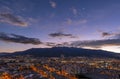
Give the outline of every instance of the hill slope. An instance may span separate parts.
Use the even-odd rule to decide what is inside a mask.
[[[35,48],[29,49],[25,51],[18,52],[12,53],[15,55],[30,55],[42,57],[60,57],[62,55],[66,56],[64,57],[73,56],[71,57],[79,56],[94,57],[101,57],[116,58],[120,58],[120,54],[106,51],[100,50],[92,50],[88,49],[76,48],[62,47],[54,47],[52,48]]]

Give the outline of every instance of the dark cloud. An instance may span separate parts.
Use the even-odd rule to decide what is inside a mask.
[[[114,33],[106,32],[102,32],[102,37],[109,37],[109,39],[97,40],[81,41],[78,41],[71,43],[72,46],[85,47],[100,48],[104,46],[120,46],[120,33]]]
[[[22,20],[23,19],[10,13],[0,13],[0,22],[7,23],[17,26],[22,26],[23,27],[28,26],[28,23]]]
[[[58,43],[48,42],[44,42],[45,47],[46,46],[53,47],[69,47],[70,46],[70,42],[66,42]]]
[[[120,39],[120,33],[114,33],[106,32],[102,32],[102,37],[108,37],[114,39]]]
[[[70,44],[73,46],[78,47],[89,47],[96,48],[100,48],[104,46],[120,46],[120,39],[107,39],[103,40],[98,40],[84,41],[76,41]]]
[[[41,44],[43,43],[38,40],[40,39],[26,37],[24,36],[13,34],[0,33],[0,39],[1,41],[10,42],[18,43],[27,44],[33,44],[36,45]]]
[[[120,46],[120,39],[105,39],[103,40],[93,40],[79,41],[74,41],[68,42],[58,43],[54,43],[48,42],[44,43],[44,45],[52,47],[82,47],[80,48],[85,47],[96,48],[100,48],[106,46]]]
[[[107,37],[113,35],[112,33],[106,32],[102,32],[102,37]]]
[[[56,47],[71,47],[70,42],[63,42],[60,44],[56,44]]]
[[[48,42],[44,43],[45,46],[49,46],[52,47],[56,46],[56,43]]]
[[[54,37],[61,37],[59,38],[63,37],[76,38],[76,36],[74,36],[71,34],[67,34],[60,32],[55,32],[57,33],[53,33],[49,34],[49,36]]]

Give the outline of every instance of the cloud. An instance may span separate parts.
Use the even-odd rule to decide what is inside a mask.
[[[68,18],[67,20],[67,24],[72,24],[73,20],[72,22],[72,19]]]
[[[79,20],[75,23],[78,24],[83,24],[87,23],[87,20],[85,19],[81,20]]]
[[[19,35],[13,34],[0,33],[0,39],[1,41],[10,42],[16,43],[27,44],[34,44],[35,45],[42,44],[41,40],[40,42],[39,39],[35,38],[31,38]]]
[[[76,15],[78,14],[78,10],[75,8],[71,8],[73,14]]]
[[[56,2],[50,0],[49,2],[52,8],[56,8],[57,5]]]
[[[113,33],[109,32],[102,32],[102,37],[108,37],[114,39],[120,39],[120,33],[118,32]]]
[[[67,34],[60,32],[55,32],[57,33],[53,33],[49,34],[49,36],[54,37],[61,37],[59,38],[63,37],[74,38],[76,38],[76,36],[74,36],[71,34]]]
[[[56,43],[50,42],[45,42],[44,45],[47,46],[52,47],[56,46]]]
[[[0,13],[12,13],[13,12],[11,8],[7,6],[3,5],[1,5],[0,8]]]
[[[89,47],[96,48],[100,48],[104,46],[120,46],[120,39],[106,39],[102,40],[97,40],[83,41],[76,41],[70,44],[73,46],[78,47]]]
[[[115,33],[117,34],[114,34],[112,38],[115,38],[120,39],[120,33]]]
[[[25,27],[28,26],[28,23],[22,20],[22,17],[19,17],[14,15],[10,13],[0,13],[0,22],[7,23],[17,26]]]
[[[78,47],[76,46],[81,47],[86,47],[95,48],[99,48],[107,46],[120,46],[120,33],[118,32],[112,33],[114,32],[107,32],[99,31],[101,32],[101,36],[104,37],[107,39],[99,40],[95,40],[81,41],[76,41],[71,43],[71,47],[72,46]],[[106,37],[107,37],[108,38],[106,38]]]
[[[76,26],[77,25],[85,24],[89,21],[88,20],[84,19],[77,20],[73,20],[69,18],[66,20],[66,22],[67,24]]]
[[[114,34],[112,33],[106,32],[102,32],[102,37],[108,37]]]
[[[59,44],[56,44],[55,48],[56,47],[71,47],[70,43],[72,42],[63,42]]]
[[[50,47],[69,47],[70,46],[70,42],[65,42],[57,43],[49,42],[45,42],[44,45]]]

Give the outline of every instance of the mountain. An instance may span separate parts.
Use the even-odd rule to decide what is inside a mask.
[[[10,53],[0,53],[0,56],[5,56],[12,55]]]
[[[80,48],[66,47],[54,47],[52,48],[34,48],[23,51],[17,52],[15,52],[11,55],[30,55],[42,57],[60,57],[62,55],[66,56],[64,57],[69,57],[69,56],[73,57],[78,56],[93,57],[102,57],[107,58],[105,57],[110,58],[116,58],[120,59],[120,54],[119,53],[115,53],[101,50],[97,50],[85,49]]]

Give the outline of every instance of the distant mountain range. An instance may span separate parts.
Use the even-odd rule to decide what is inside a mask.
[[[20,55],[29,55],[41,57],[61,57],[59,56],[64,55],[66,57],[73,57],[80,56],[91,57],[95,57],[110,58],[115,58],[120,59],[120,54],[119,53],[115,53],[101,50],[97,50],[85,49],[80,48],[66,47],[54,47],[52,48],[34,48],[23,51],[11,53],[0,53],[0,56],[5,56]]]
[[[0,53],[0,56],[6,56],[13,55],[11,53]]]

